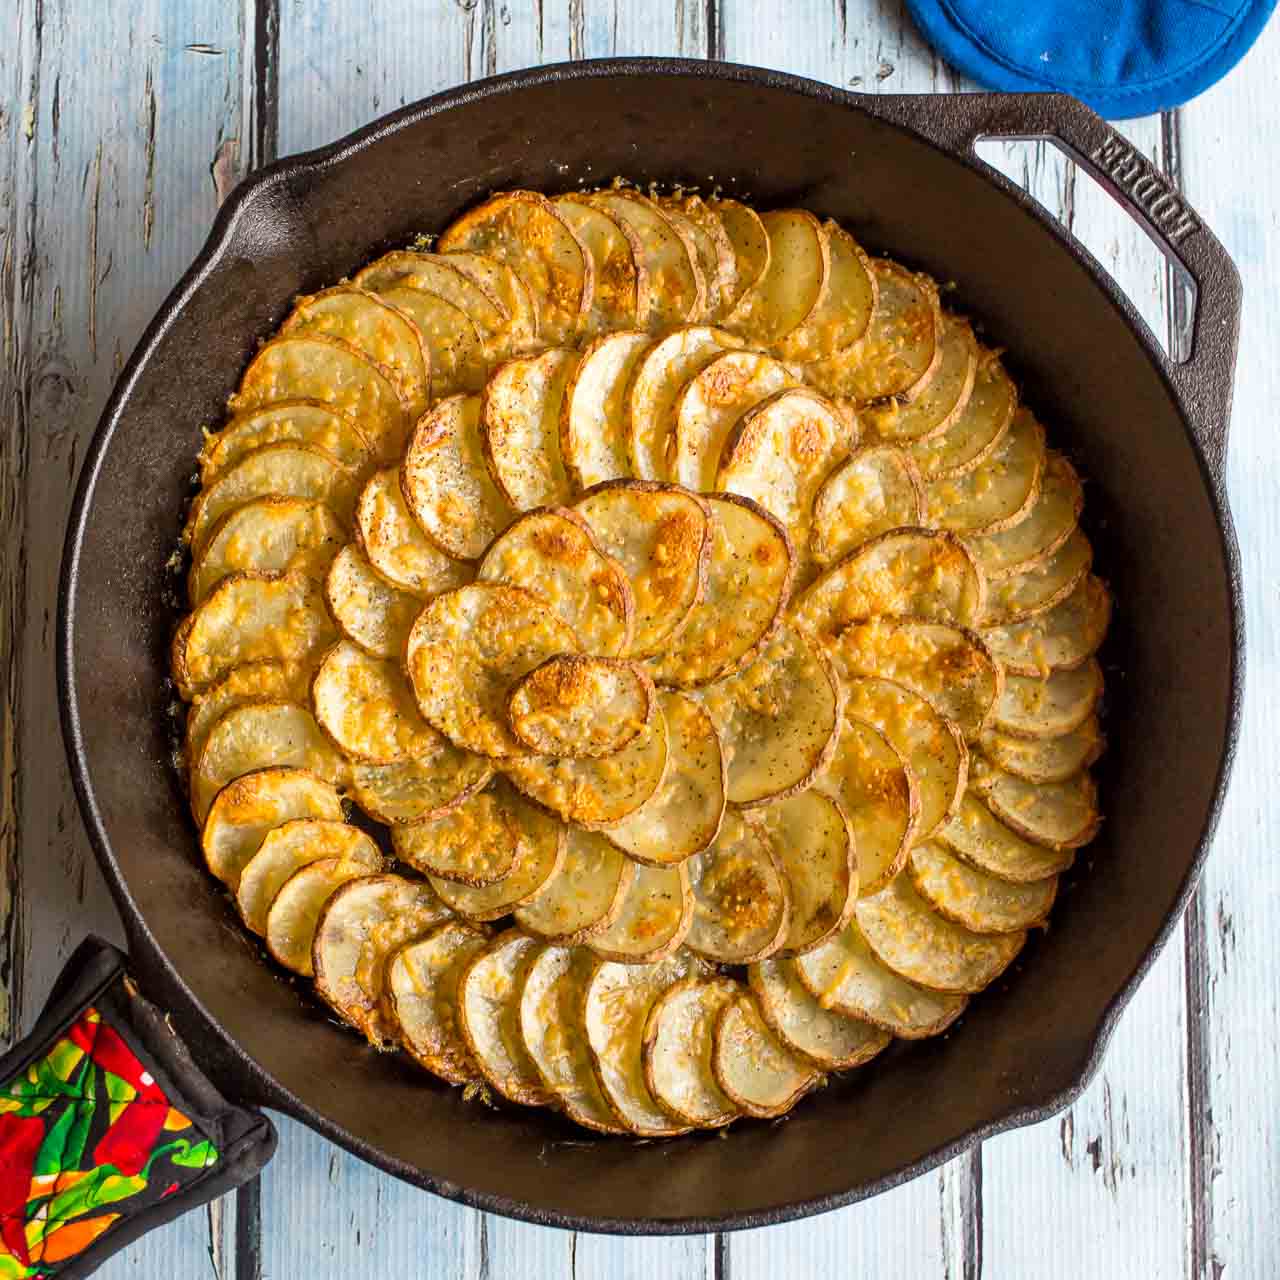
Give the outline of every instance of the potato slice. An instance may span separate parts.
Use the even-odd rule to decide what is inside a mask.
[[[706,848],[717,835],[725,808],[725,770],[720,740],[711,718],[700,704],[683,694],[663,690],[657,696],[667,728],[668,762],[664,780],[648,801],[626,818],[608,828],[606,837],[636,861],[662,867],[680,862]]]
[[[306,668],[273,660],[260,660],[235,667],[191,702],[186,719],[184,753],[187,769],[194,767],[213,724],[232,707],[255,701],[280,701],[305,702],[309,694],[310,674]]]
[[[800,631],[786,623],[774,632],[755,661],[742,671],[707,688],[700,697],[718,730],[727,766],[729,803],[742,807],[758,806],[805,789],[830,761],[839,732],[841,695],[839,684],[829,659]]]
[[[331,896],[345,884],[369,876],[369,871],[356,859],[323,859],[304,865],[289,878],[275,896],[268,914],[265,938],[268,950],[276,961],[301,976],[313,977],[312,947],[320,915]]]
[[[1071,865],[1074,855],[1068,850],[1051,850],[1028,842],[1000,821],[974,793],[970,792],[964,798],[957,816],[938,831],[937,838],[965,862],[1000,879],[1015,883],[1029,883],[1046,879],[1059,873]]]
[[[331,783],[304,769],[270,766],[238,778],[219,792],[209,811],[201,836],[202,853],[211,872],[235,891],[245,869],[271,830],[296,820],[311,819],[342,822],[343,812],[339,795]]]
[[[350,542],[333,560],[324,584],[324,596],[330,612],[344,636],[351,642],[373,656],[389,659],[399,658],[404,652],[408,634],[424,604],[419,597],[390,586],[376,573],[358,545]]]
[[[261,348],[245,372],[238,393],[231,398],[230,409],[236,415],[281,401],[314,400],[328,405],[357,421],[375,456],[384,459],[396,458],[403,448],[410,420],[409,410],[390,371],[382,368],[347,344],[320,334],[276,337]]]
[[[432,392],[434,398],[478,392],[484,383],[487,367],[482,337],[471,316],[438,295],[410,285],[411,279],[383,289],[378,296],[413,323],[421,333],[432,371]]]
[[[634,368],[653,342],[650,334],[634,330],[623,330],[604,334],[588,344],[567,383],[561,407],[559,425],[560,450],[572,489],[577,491],[630,474],[626,412],[626,394]]]
[[[712,1070],[713,1036],[715,1024],[722,1010],[743,990],[732,977],[688,977],[669,987],[650,1009],[643,1038],[643,1065],[646,1085],[650,1094],[676,1122],[701,1128],[717,1128],[729,1123],[740,1114],[738,1106],[722,1092]]]
[[[820,566],[829,566],[891,529],[921,525],[924,517],[922,482],[910,456],[892,445],[870,444],[855,450],[826,477],[814,497],[808,550]]]
[[[864,1065],[885,1048],[892,1037],[886,1032],[861,1019],[833,1012],[818,1002],[802,983],[794,960],[775,956],[750,967],[748,978],[763,1018],[784,1045],[826,1070],[841,1070]]]
[[[657,696],[648,673],[637,663],[625,660],[575,655],[552,657],[516,682],[508,697],[508,716],[514,734],[533,751],[560,757],[600,757],[621,751],[649,726]]]
[[[594,292],[594,263],[582,242],[554,206],[544,197],[531,191],[514,191],[498,194],[454,222],[441,237],[436,248],[442,252],[465,250],[490,256],[511,267],[527,285],[538,311],[540,336],[548,343],[557,344],[574,335],[591,314]]]
[[[804,323],[777,343],[779,353],[788,360],[806,362],[828,357],[853,346],[865,335],[875,310],[878,290],[869,258],[853,238],[832,220],[822,223],[822,234],[826,240],[829,254],[829,285],[824,299]]]
[[[764,832],[731,809],[725,814],[718,837],[709,847],[686,862],[694,898],[694,915],[685,946],[721,964],[744,964],[762,959],[780,949],[787,940],[790,917],[790,891],[779,860]]]
[[[605,210],[589,203],[584,196],[568,194],[555,197],[552,202],[561,216],[582,242],[593,262],[595,285],[590,314],[582,327],[587,334],[605,334],[621,329],[642,327],[647,323],[649,307],[649,285],[648,270],[639,236],[630,224],[612,216]]]
[[[398,286],[411,288],[437,296],[469,316],[487,346],[510,324],[510,310],[501,297],[495,280],[467,273],[459,259],[439,254],[409,250],[397,250],[379,257],[355,275],[353,284],[376,293]],[[489,260],[495,269],[498,264]]]
[[[909,617],[971,627],[984,615],[987,582],[962,541],[948,532],[910,527],[892,530],[871,540],[831,567],[799,596],[792,609],[793,620],[826,643],[853,623],[883,616]]]
[[[492,940],[466,963],[458,983],[459,1031],[483,1078],[502,1096],[523,1106],[542,1106],[552,1100],[524,1046],[520,1028],[520,1000],[527,969],[542,948],[538,942],[513,929]]]
[[[616,480],[594,487],[579,500],[574,509],[587,521],[600,548],[620,564],[631,585],[635,602],[635,617],[630,653],[635,657],[649,657],[660,652],[686,625],[705,583],[711,549],[710,508],[701,498],[676,487],[648,481]]]
[[[926,699],[942,715],[955,722],[968,741],[976,741],[990,719],[1003,692],[1003,669],[979,635],[959,627],[913,619],[877,619],[845,628],[828,649],[840,679],[874,675],[894,681]]]
[[[1056,552],[1041,562],[1017,574],[1003,578],[990,587],[985,624],[1005,626],[1023,621],[1045,612],[1066,599],[1090,570],[1093,556],[1092,547],[1087,537],[1077,527]]]
[[[423,874],[455,883],[479,887],[497,884],[511,875],[526,837],[521,826],[523,813],[510,789],[499,783],[472,795],[436,819],[396,828],[391,835],[396,857]]]
[[[865,412],[868,423],[881,439],[903,442],[931,440],[948,431],[966,407],[973,392],[978,365],[978,346],[969,322],[951,314],[944,312],[939,340],[939,363],[929,383],[916,398],[906,403],[895,398],[868,407]]]
[[[355,517],[355,529],[359,546],[375,572],[392,586],[418,596],[431,596],[463,585],[473,577],[471,568],[444,554],[426,537],[410,513],[402,494],[399,468],[387,468],[375,472],[366,483],[357,501]]]
[[[356,422],[330,406],[315,400],[294,400],[279,402],[235,416],[220,431],[207,435],[199,456],[202,484],[208,486],[224,471],[250,453],[271,444],[290,442],[311,446],[330,456],[341,466],[356,472],[362,471],[370,461],[370,447]]]
[[[855,918],[838,937],[796,959],[795,966],[801,982],[822,1009],[853,1018],[907,1040],[923,1039],[944,1032],[962,1013],[968,1000],[964,995],[929,990],[905,980],[881,962],[868,945]]]
[[[1093,658],[1070,670],[1058,670],[1045,677],[1008,675],[1003,693],[995,709],[992,725],[1003,734],[1035,739],[1052,738],[1073,733],[1092,715],[1102,696],[1104,685],[1101,668]]]
[[[808,390],[795,388],[781,391],[746,412],[731,429],[723,447],[715,488],[748,496],[778,517],[787,529],[794,547],[801,552],[809,546],[816,495],[833,468],[845,458],[857,440],[857,430],[830,402]]]
[[[634,875],[634,865],[601,835],[570,826],[566,834],[566,855],[562,871],[534,901],[515,910],[515,920],[522,929],[547,941],[569,946],[577,945],[609,928],[619,915]]]
[[[720,220],[734,254],[735,278],[730,295],[726,301],[725,315],[731,310],[745,294],[756,286],[768,270],[770,262],[770,242],[768,234],[758,214],[750,207],[738,201],[724,198],[710,200],[708,207]]]
[[[586,945],[597,955],[626,964],[656,963],[675,953],[685,940],[693,920],[694,901],[686,866],[681,865],[665,867],[637,864],[619,914],[610,926],[586,940]]]
[[[742,992],[723,1008],[715,1024],[713,1036],[712,1072],[721,1090],[744,1114],[759,1118],[774,1118],[785,1114],[805,1094],[819,1084],[822,1078],[812,1063],[795,1054],[777,1038],[763,1020],[755,1000],[749,992]]]
[[[976,760],[972,785],[994,816],[1023,838],[1041,846],[1056,850],[1074,849],[1088,843],[1096,836],[1102,821],[1097,802],[1097,788],[1088,771],[1083,770],[1064,781],[1037,783],[1015,776],[982,758]]]
[[[513,512],[492,481],[484,457],[479,430],[480,398],[457,396],[438,402],[417,424],[401,467],[401,489],[409,510],[429,538],[446,554],[457,559],[478,559],[496,535],[510,523]]]
[[[486,932],[458,921],[449,921],[436,926],[422,938],[407,943],[394,953],[386,967],[384,1002],[389,1023],[396,1028],[397,1038],[420,1065],[451,1084],[466,1084],[480,1075],[458,1027],[458,981],[470,962],[489,944]]]
[[[242,870],[236,890],[237,907],[246,926],[258,935],[265,935],[270,907],[287,880],[302,867],[323,859],[358,862],[367,874],[382,871],[383,857],[377,846],[367,834],[341,820],[309,818],[289,820],[267,832],[261,844]]]
[[[738,420],[757,405],[785,388],[797,386],[797,381],[782,363],[759,352],[738,350],[719,355],[690,378],[673,403],[674,452],[669,461],[669,478],[693,491],[713,491],[725,443]]]
[[[352,799],[370,818],[394,827],[405,826],[438,818],[487,785],[493,777],[492,765],[487,759],[458,749],[443,736],[438,736],[430,752],[413,759],[382,765],[356,763],[352,767]]]
[[[1075,470],[1062,455],[1050,453],[1047,457],[1039,495],[1026,517],[1006,530],[970,539],[970,547],[991,582],[1026,571],[1054,555],[1075,531],[1083,506],[1083,488]]]
[[[538,597],[547,611],[573,629],[585,651],[607,657],[627,654],[633,633],[635,605],[631,586],[621,566],[600,549],[586,520],[569,508],[546,508],[522,514],[492,544],[479,564],[478,577],[481,582],[504,583],[519,587]],[[578,646],[566,646],[561,652],[575,651]]]
[[[480,414],[480,443],[492,477],[503,498],[517,511],[568,501],[570,487],[561,454],[560,417],[567,383],[579,362],[576,350],[552,347],[533,355],[514,358],[499,366],[490,377],[483,392]]]
[[[1059,670],[1075,668],[1087,662],[1101,646],[1109,626],[1112,606],[1111,594],[1097,577],[1088,573],[1068,597],[1046,612],[1029,619],[1006,626],[985,629],[982,634],[985,643],[1011,674],[1042,677]]]
[[[675,429],[674,408],[678,397],[687,383],[716,358],[742,345],[742,340],[722,329],[704,326],[680,327],[657,340],[637,362],[626,396],[625,416],[631,469],[641,480],[669,480],[675,452]]]
[[[915,890],[941,916],[974,933],[1016,933],[1044,923],[1053,905],[1058,885],[1057,876],[1034,882],[1019,884],[1000,879],[975,868],[957,858],[939,843],[927,842],[913,847],[907,870]]]
[[[858,871],[853,829],[839,803],[815,789],[775,802],[753,816],[768,839],[789,888],[790,908],[788,930],[781,949],[790,954],[812,949],[840,931],[850,918],[858,893]]]
[[[660,206],[677,222],[680,216],[688,223],[707,290],[707,311],[711,318],[724,317],[731,309],[737,297],[737,262],[735,250],[720,215],[699,196],[680,191],[659,201]]]
[[[968,399],[944,432],[921,439],[911,444],[911,453],[924,477],[931,480],[963,475],[979,467],[999,446],[1011,423],[1018,404],[1017,391],[994,352],[984,351],[979,352],[972,390]]]
[[[626,964],[599,960],[587,984],[583,1013],[583,1024],[597,1081],[613,1112],[629,1132],[645,1137],[669,1137],[688,1131],[689,1126],[675,1121],[655,1102],[646,1085],[643,1062],[644,1033],[651,1008],[667,989],[683,979],[706,972],[698,960],[683,951],[655,964]]]
[[[746,336],[752,343],[764,347],[775,346],[816,317],[829,291],[831,265],[829,241],[817,219],[805,210],[791,209],[763,213],[759,218],[769,240],[768,268],[726,319],[726,326]]]
[[[580,649],[573,629],[549,612],[542,599],[518,587],[492,582],[477,582],[437,597],[422,612],[409,635],[405,653],[406,668],[424,718],[459,747],[490,757],[511,757],[527,750],[511,733],[506,720],[506,696],[512,683],[548,657]]]
[[[489,342],[492,360],[500,360],[528,349],[536,339],[539,320],[536,302],[522,278],[505,263],[486,255],[460,250],[453,250],[440,255],[442,259],[464,275],[504,309],[506,317],[504,330]],[[472,309],[464,307],[469,315],[477,315]]]
[[[925,839],[956,813],[967,784],[969,754],[959,727],[936,710],[924,697],[890,680],[860,676],[846,680],[847,713],[874,725],[909,764],[919,787],[920,811],[914,835],[915,840]]]
[[[917,834],[921,807],[918,782],[907,760],[873,724],[846,714],[843,722],[837,749],[818,785],[838,800],[849,819],[853,832],[860,894],[876,893],[898,873]]]
[[[344,755],[361,763],[388,764],[432,754],[436,747],[439,735],[419,715],[413,694],[398,664],[374,657],[345,640],[335,645],[320,665],[312,683],[311,702],[318,723]]]
[[[707,578],[703,593],[684,627],[660,655],[650,659],[655,681],[681,688],[693,688],[720,679],[750,664],[777,625],[789,595],[794,574],[794,553],[783,525],[752,500],[736,495],[712,495],[706,499],[712,515],[711,542]]]

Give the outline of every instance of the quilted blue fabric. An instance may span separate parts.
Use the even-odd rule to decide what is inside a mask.
[[[1026,92],[1062,91],[1077,97],[1107,118],[1120,119],[1178,107],[1220,79],[1246,54],[1273,11],[1278,0],[907,0],[908,8],[921,31],[948,63],[990,89]]]

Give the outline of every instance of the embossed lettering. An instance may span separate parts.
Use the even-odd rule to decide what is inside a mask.
[[[1164,232],[1172,243],[1177,244],[1199,229],[1199,224],[1174,192],[1170,190],[1162,176],[1151,169],[1143,158],[1113,134],[1099,144],[1091,153],[1091,158],[1121,186]]]

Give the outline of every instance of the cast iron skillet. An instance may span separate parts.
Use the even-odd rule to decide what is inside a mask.
[[[1237,549],[1221,483],[1241,293],[1227,253],[1155,172],[1088,110],[1069,98],[989,95],[867,97],[765,70],[683,61],[621,60],[542,68],[454,90],[403,110],[328,148],[271,166],[238,189],[220,213],[205,249],[150,326],[115,389],[83,467],[66,545],[58,629],[64,731],[84,819],[127,925],[134,968],[153,998],[166,1004],[197,1057],[230,1096],[290,1113],[384,1170],[452,1199],[526,1220],[604,1232],[673,1233],[741,1228],[800,1217],[875,1194],[934,1166],[985,1135],[1045,1118],[1072,1102],[1094,1071],[1117,1016],[1183,909],[1215,825],[1234,749],[1242,688],[1243,640]],[[560,189],[615,176],[719,185],[767,207],[795,203],[850,224],[862,242],[955,283],[953,302],[989,326],[1026,394],[1089,479],[1089,532],[1119,604],[1107,650],[1109,750],[1100,776],[1106,824],[1061,895],[1052,928],[946,1038],[899,1050],[799,1106],[784,1124],[739,1124],[728,1135],[655,1144],[593,1139],[540,1111],[478,1109],[399,1059],[368,1051],[265,962],[204,867],[169,755],[167,645],[175,615],[165,576],[204,423],[215,421],[256,343],[280,322],[293,296],[333,281],[418,232],[435,230],[496,187]],[[1027,198],[973,156],[978,137],[1051,136],[1109,188],[1196,284],[1199,311],[1191,362],[1172,364],[1100,267]]]

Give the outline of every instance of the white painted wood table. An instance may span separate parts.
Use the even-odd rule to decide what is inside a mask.
[[[1280,25],[1274,24],[1250,57],[1223,83],[1183,110],[1121,126],[1227,243],[1249,285],[1228,473],[1250,604],[1248,706],[1234,784],[1200,891],[1184,922],[1120,1023],[1101,1073],[1075,1106],[1056,1120],[1006,1135],[879,1199],[799,1224],[721,1237],[626,1241],[534,1228],[479,1213],[421,1193],[368,1167],[296,1123],[280,1117],[281,1149],[258,1184],[141,1240],[102,1271],[105,1277],[387,1277],[654,1280],[850,1277],[1124,1277],[1272,1277],[1280,1273],[1280,1081],[1274,1035],[1280,986],[1280,811],[1275,736],[1280,727],[1277,591],[1280,345],[1274,86],[1280,70]],[[29,1026],[61,962],[88,929],[118,937],[120,927],[80,827],[57,728],[51,631],[62,529],[78,464],[113,379],[148,319],[203,241],[221,195],[259,163],[326,142],[401,104],[470,79],[535,64],[625,53],[714,57],[781,68],[873,94],[969,89],[924,47],[895,0],[243,0],[11,0],[0,29],[0,734],[0,1031],[12,1038]],[[1163,263],[1141,233],[1050,147],[1000,144],[987,156],[1057,212],[1113,273],[1162,340],[1178,341],[1183,321]]]

